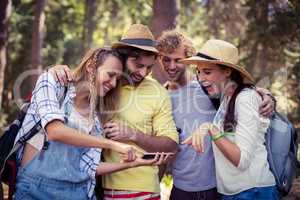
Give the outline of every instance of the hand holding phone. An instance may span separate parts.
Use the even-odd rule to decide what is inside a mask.
[[[142,159],[149,160],[156,158],[154,157],[159,153],[145,153],[142,157]]]
[[[148,160],[153,159],[154,159],[157,154],[160,156],[166,155],[164,156],[171,156],[175,154],[172,152],[166,152],[168,153],[162,152],[158,152],[156,153],[144,153],[144,156],[143,154],[142,159]]]
[[[147,160],[148,161],[153,162],[153,165],[157,165],[166,164],[168,161],[170,157],[174,155],[174,153],[170,152],[166,153],[162,152],[159,152],[155,153],[144,153],[144,155],[142,157],[143,160]]]

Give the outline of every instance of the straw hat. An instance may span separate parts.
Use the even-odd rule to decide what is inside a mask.
[[[135,47],[144,50],[153,52],[158,53],[158,50],[154,47],[156,46],[156,42],[153,35],[147,26],[140,24],[134,24],[130,26],[130,27],[122,36],[121,40],[118,42],[112,44],[112,48],[119,48],[126,47],[130,46],[131,47]]]
[[[182,59],[181,62],[187,64],[195,64],[197,65],[202,63],[206,63],[221,64],[234,69],[240,72],[244,79],[244,83],[254,83],[254,79],[253,78],[250,74],[244,67],[237,65],[238,61],[238,49],[232,44],[223,40],[209,39],[203,46],[197,55],[186,59]]]

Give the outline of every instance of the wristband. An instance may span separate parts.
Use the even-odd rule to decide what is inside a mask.
[[[213,141],[215,141],[227,135],[234,136],[234,133],[230,132],[220,132],[220,133],[213,135],[211,135],[212,142]]]
[[[217,133],[219,134],[211,135],[211,140],[214,141],[215,141],[225,136],[225,134],[226,133],[222,132]]]

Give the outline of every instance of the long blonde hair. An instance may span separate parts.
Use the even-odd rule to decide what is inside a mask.
[[[99,118],[102,124],[112,119],[116,113],[118,106],[120,84],[118,82],[116,87],[108,92],[104,97],[100,98],[97,94],[95,85],[96,77],[96,71],[99,66],[103,63],[108,56],[113,56],[117,58],[121,61],[124,71],[125,63],[125,58],[123,54],[121,54],[116,50],[109,48],[97,48],[99,49],[90,50],[86,53],[78,66],[73,70],[73,74],[76,82],[84,81],[88,81],[90,85],[90,105],[89,120],[94,120],[95,113]],[[89,74],[86,69],[89,66],[94,70]]]

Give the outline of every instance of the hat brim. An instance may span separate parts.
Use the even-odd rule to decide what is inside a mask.
[[[150,46],[138,45],[130,44],[122,42],[117,42],[112,44],[112,48],[118,48],[129,47],[133,47],[147,51],[153,52],[157,54],[159,53],[158,50],[154,47]]]
[[[192,56],[192,57],[185,59],[180,60],[181,63],[186,64],[193,64],[198,66],[200,64],[210,63],[213,64],[221,64],[234,69],[240,72],[244,79],[244,83],[249,84],[254,84],[254,79],[250,73],[245,69],[244,68],[237,65],[219,60],[213,60],[202,58],[198,56]]]

